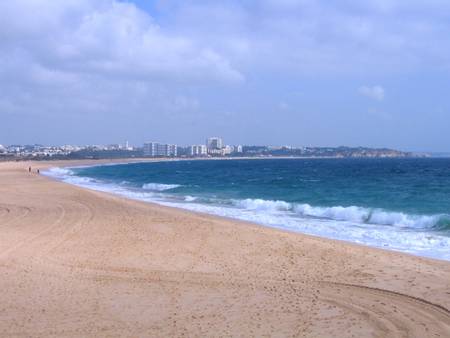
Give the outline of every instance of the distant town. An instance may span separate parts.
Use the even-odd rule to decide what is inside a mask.
[[[75,145],[49,146],[36,144],[32,145],[10,145],[6,146],[0,145],[0,160],[24,160],[31,159],[35,160],[60,159],[103,159],[126,158],[140,158],[144,157],[155,158],[198,158],[221,157],[297,157],[320,158],[368,158],[427,157],[427,154],[417,154],[384,148],[350,147],[296,147],[287,145],[281,146],[231,145],[226,145],[221,137],[209,137],[205,143],[186,146],[156,142],[147,142],[140,146],[131,146],[127,141],[122,144],[98,145],[91,145],[79,146]]]

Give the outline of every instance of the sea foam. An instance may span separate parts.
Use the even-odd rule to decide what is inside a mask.
[[[379,209],[373,209],[356,206],[336,206],[326,207],[307,204],[290,203],[282,200],[247,199],[221,200],[216,197],[211,198],[187,195],[183,196],[171,194],[171,190],[180,186],[172,184],[148,183],[140,189],[129,186],[124,182],[116,184],[99,181],[89,177],[77,176],[75,171],[70,168],[53,168],[44,172],[44,174],[69,183],[95,190],[113,193],[132,199],[158,203],[164,205],[243,220],[292,231],[342,240],[430,257],[450,260],[450,237],[440,234],[441,230],[449,231],[450,227],[450,215],[414,215],[398,212]]]
[[[143,184],[142,188],[146,190],[158,191],[162,191],[171,190],[180,187],[180,185],[174,184],[170,184],[152,183],[145,183],[147,184]]]
[[[399,212],[387,211],[380,209],[373,209],[355,206],[338,206],[326,207],[312,206],[308,204],[296,204],[278,200],[248,199],[242,200],[234,200],[233,204],[238,207],[249,210],[255,210],[273,212],[277,212],[288,211],[302,216],[328,219],[338,221],[346,221],[364,224],[387,225],[408,228],[424,229],[436,227],[449,219],[449,215],[412,215]]]

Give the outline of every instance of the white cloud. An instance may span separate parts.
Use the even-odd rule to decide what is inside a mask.
[[[176,139],[191,134],[181,122],[199,130],[207,130],[213,119],[224,119],[232,126],[251,124],[257,111],[261,116],[261,121],[269,121],[274,109],[294,109],[297,98],[283,94],[307,90],[301,97],[308,109],[320,111],[312,120],[340,108],[331,100],[315,101],[329,82],[353,83],[354,79],[376,79],[387,86],[394,79],[412,78],[421,74],[446,78],[450,69],[450,26],[448,19],[450,4],[449,0],[381,0],[351,1],[300,0],[222,1],[205,0],[189,1],[181,0],[159,1],[159,5],[151,6],[151,14],[134,5],[132,0],[6,0],[0,2],[0,118],[7,117],[0,125],[0,134],[19,140],[23,133],[18,122],[35,121],[52,125],[59,119],[59,126],[65,126],[68,118],[73,117],[74,129],[90,130],[95,137],[119,133],[126,127],[139,138],[139,132],[171,133]],[[371,85],[356,89],[360,94],[377,101],[385,100],[386,93],[384,87]],[[101,135],[95,126],[110,123]],[[29,132],[42,133],[39,129],[29,127]],[[341,88],[336,88],[336,97],[343,95]],[[262,131],[254,129],[247,138]],[[237,112],[232,116],[226,116],[226,111]],[[238,128],[232,127],[229,132],[237,133]],[[315,124],[323,128],[323,120]],[[169,124],[163,119],[172,118]],[[354,111],[346,114],[361,114]]]
[[[378,101],[380,101],[384,100],[385,96],[385,90],[382,86],[376,85],[374,86],[361,86],[358,91],[362,95]]]
[[[148,14],[131,3],[114,0],[69,0],[59,1],[37,0],[16,0],[12,1],[0,1],[0,121],[0,138],[8,137],[19,142],[26,142],[25,138],[33,135],[41,140],[57,138],[66,143],[71,136],[78,140],[85,137],[102,143],[124,132],[145,139],[149,133],[162,134],[166,127],[190,118],[195,120],[202,98],[195,93],[211,86],[222,88],[238,86],[245,82],[245,76],[225,53],[206,41],[160,25]],[[18,121],[24,121],[32,126],[20,128]],[[71,130],[61,132],[67,125],[70,120]],[[36,123],[44,124],[42,128],[35,128]]]
[[[233,67],[228,59],[210,46],[183,35],[165,31],[146,13],[129,3],[99,0],[87,1],[70,1],[58,2],[35,0],[21,0],[12,2],[1,2],[0,7],[0,56],[9,56],[13,53],[27,56],[26,65],[33,64],[49,70],[101,76],[123,80],[134,79],[153,81],[169,80],[186,81],[213,81],[238,82],[243,80],[243,75]],[[34,13],[29,18],[27,13]]]
[[[409,72],[420,67],[448,69],[450,65],[450,49],[446,42],[450,29],[443,12],[450,10],[450,3],[442,0],[431,0],[425,3],[418,0],[413,0],[407,3],[401,0],[338,1],[290,0],[265,0],[258,2],[244,2],[234,1],[224,2],[198,1],[193,6],[192,2],[179,1],[178,9],[170,13],[174,28],[198,39],[207,41],[245,69],[284,72],[288,74],[354,74],[371,73],[375,68],[379,74]]]

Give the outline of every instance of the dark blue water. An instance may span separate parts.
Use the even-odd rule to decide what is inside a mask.
[[[130,197],[206,212],[253,221],[267,225],[329,237],[436,257],[450,259],[450,159],[266,159],[262,160],[220,160],[176,161],[103,166],[73,169],[70,176],[85,180],[83,184],[102,190],[111,190]]]

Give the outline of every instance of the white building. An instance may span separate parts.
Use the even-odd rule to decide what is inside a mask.
[[[189,152],[190,156],[196,157],[199,156],[207,156],[207,147],[204,145],[193,145],[189,147]]]
[[[133,150],[133,147],[129,145],[129,141],[127,141],[129,140],[125,141],[125,143],[123,147],[124,150],[131,151]]]
[[[67,152],[70,153],[68,152],[78,151],[82,149],[82,147],[71,145],[63,145],[62,147],[61,145],[61,149],[65,152]]]
[[[166,145],[166,150],[167,148],[166,152],[168,155],[166,156],[171,156],[176,157],[178,154],[178,149],[177,145],[173,145],[173,144],[171,145]]]
[[[120,150],[122,148],[120,144],[110,144],[106,146],[106,150]]]
[[[232,146],[226,145],[222,150],[222,156],[230,155],[234,150],[234,147]]]
[[[209,138],[208,138],[206,143],[208,150],[208,151],[213,150],[221,150],[223,147],[223,141],[221,138],[217,137],[211,137]]]
[[[144,156],[157,157],[176,157],[177,155],[177,145],[167,144],[163,144],[156,142],[149,142],[144,144],[143,148],[144,154]]]

